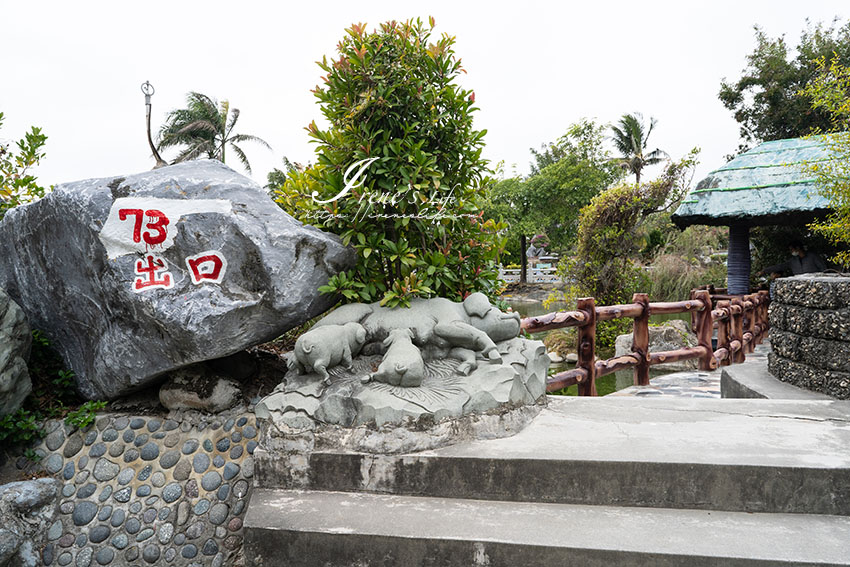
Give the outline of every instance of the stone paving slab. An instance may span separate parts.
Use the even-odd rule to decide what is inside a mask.
[[[62,481],[59,518],[49,528],[48,543],[41,553],[43,564],[75,567],[149,565],[169,565],[189,567],[235,565],[242,564],[242,526],[253,479],[253,456],[258,436],[253,413],[235,413],[231,415],[197,416],[180,420],[149,416],[110,415],[100,417],[95,424],[82,431],[66,426],[58,419],[48,423],[48,434],[36,450],[46,471]]]
[[[274,491],[256,489],[246,520],[246,553],[249,564],[265,566],[386,565],[580,566],[637,565],[662,567],[676,565],[700,566],[789,565],[850,565],[850,517],[784,514],[753,514],[729,512],[637,508],[431,498],[361,493]]]
[[[608,396],[627,397],[669,397],[692,398],[721,398],[721,379],[723,368],[730,368],[738,365],[733,365],[712,371],[685,371],[672,373],[652,378],[649,386],[633,386],[608,394]],[[766,341],[756,347],[755,352],[747,354],[747,363],[760,363],[767,364],[767,355],[770,351],[770,344]]]

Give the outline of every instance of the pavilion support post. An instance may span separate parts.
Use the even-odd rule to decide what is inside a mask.
[[[729,243],[727,263],[728,294],[733,295],[749,294],[751,262],[749,243],[749,226],[739,225],[730,225],[729,236]]]

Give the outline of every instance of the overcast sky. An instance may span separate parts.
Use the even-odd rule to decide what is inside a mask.
[[[311,91],[322,74],[314,62],[333,53],[347,26],[355,22],[368,22],[369,30],[385,20],[435,16],[438,32],[457,36],[456,50],[468,73],[462,81],[477,94],[476,127],[487,129],[485,156],[495,162],[504,160],[508,172],[528,173],[529,148],[559,138],[570,124],[586,116],[609,124],[624,113],[638,111],[659,120],[650,142],[677,158],[696,145],[703,149],[698,176],[721,165],[739,143],[738,125],[716,97],[722,78],[738,79],[755,44],[753,26],[758,23],[771,38],[784,34],[793,46],[808,20],[830,22],[836,15],[846,21],[850,7],[846,0],[584,2],[488,1],[372,2],[336,1],[282,2],[90,1],[0,1],[3,70],[0,74],[0,110],[7,116],[0,139],[19,139],[30,125],[41,126],[48,136],[47,157],[36,172],[43,184],[140,172],[153,166],[145,135],[144,99],[139,86],[147,79],[155,86],[153,122],[156,130],[169,110],[180,106],[192,89],[229,102],[241,111],[238,130],[267,139],[274,151],[245,144],[255,180],[264,185],[266,174],[286,156],[301,163],[314,159],[304,126],[322,117]]]

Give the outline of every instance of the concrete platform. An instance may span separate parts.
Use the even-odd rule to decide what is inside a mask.
[[[298,487],[318,490],[386,493],[454,498],[737,511],[850,515],[850,402],[697,399],[585,398],[551,397],[549,406],[525,430],[510,438],[472,442],[414,454],[388,456],[326,451],[312,453],[309,464],[309,485]],[[272,455],[256,456],[259,485],[266,488],[287,488],[288,472],[275,465]]]
[[[268,566],[446,566],[574,566],[591,567],[617,565],[664,567],[674,566],[711,567],[850,565],[850,518],[812,515],[767,514],[484,501],[351,493],[271,491],[256,489],[245,520],[246,564]]]

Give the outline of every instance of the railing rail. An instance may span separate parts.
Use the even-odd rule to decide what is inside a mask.
[[[647,294],[636,293],[630,304],[597,307],[593,298],[578,299],[576,311],[558,312],[522,319],[522,330],[532,333],[570,327],[578,327],[577,354],[578,360],[574,369],[549,376],[546,391],[552,392],[574,384],[578,385],[579,395],[596,396],[595,379],[617,371],[633,368],[635,385],[649,385],[649,369],[652,365],[697,358],[700,370],[712,370],[721,365],[744,362],[746,357],[765,338],[768,328],[767,308],[770,294],[766,291],[740,296],[713,294],[707,289],[692,290],[690,299],[683,301],[650,303]],[[653,353],[649,351],[649,317],[654,314],[674,314],[687,312],[692,313],[692,326],[697,338],[697,346]],[[632,351],[628,354],[602,361],[596,359],[596,325],[598,321],[604,321],[628,317],[634,319]],[[712,347],[713,330],[717,327],[717,350]]]

